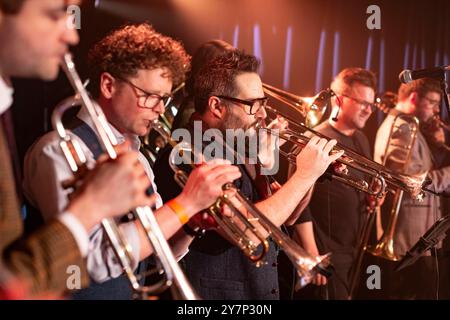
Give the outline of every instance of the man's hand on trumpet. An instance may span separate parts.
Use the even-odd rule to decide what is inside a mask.
[[[241,177],[241,173],[238,167],[232,165],[228,160],[219,159],[215,159],[204,163],[193,170],[190,174],[186,184],[183,189],[182,193],[177,197],[177,201],[189,212],[193,215],[205,209],[209,208],[223,193],[222,186]]]
[[[118,156],[115,160],[102,156],[93,170],[88,171],[81,184],[75,191],[69,204],[67,210],[77,217],[88,231],[103,219],[121,215],[139,206],[150,206],[154,204],[155,198],[147,196],[146,192],[150,183],[142,165],[138,159],[138,152],[133,151],[129,151],[130,146],[128,141],[116,148]]]
[[[258,157],[260,162],[263,167],[271,169],[275,163],[274,155],[274,151],[276,147],[280,147],[287,141],[280,139],[278,144],[280,145],[276,146],[276,142],[278,137],[271,135],[270,131],[260,130],[260,136],[261,140],[259,145],[263,147],[258,151]],[[281,132],[287,129],[289,124],[287,120],[282,117],[277,116],[277,118],[271,121],[268,125],[263,127],[272,130],[278,130]]]

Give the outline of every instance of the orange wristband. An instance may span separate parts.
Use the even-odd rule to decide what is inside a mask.
[[[187,214],[185,213],[185,209],[174,199],[173,199],[166,203],[177,216],[179,220],[182,225],[186,224],[189,220],[189,218]]]

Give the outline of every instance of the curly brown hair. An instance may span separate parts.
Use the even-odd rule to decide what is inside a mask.
[[[156,32],[153,27],[146,23],[134,25],[127,25],[119,29],[114,31],[94,45],[90,51],[88,57],[88,63],[91,82],[90,88],[93,95],[98,98],[100,75],[104,72],[109,72],[113,77],[125,78],[135,76],[138,70],[144,69],[167,68],[169,72],[169,76],[173,82],[174,86],[176,86],[183,82],[190,66],[190,57],[186,52],[181,43],[169,37]]]

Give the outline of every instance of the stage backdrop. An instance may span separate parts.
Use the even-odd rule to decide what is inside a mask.
[[[157,1],[143,0],[137,1],[98,0],[84,2],[81,9],[80,45],[73,49],[80,74],[85,75],[85,62],[88,49],[97,40],[115,28],[129,22],[134,23],[148,21],[159,31],[182,41],[191,54],[202,43],[211,39],[222,39],[259,57],[262,63],[260,73],[265,82],[303,96],[310,96],[329,86],[333,76],[346,67],[362,67],[375,71],[379,80],[378,92],[396,91],[399,85],[398,74],[403,69],[424,68],[449,64],[450,50],[450,2],[443,0],[412,1],[310,0],[171,0]],[[73,92],[62,75],[53,83],[15,80],[16,98],[13,114],[19,158],[22,159],[26,150],[37,137],[50,129],[48,117],[56,103]],[[372,142],[381,117],[381,113],[372,116],[365,130]]]

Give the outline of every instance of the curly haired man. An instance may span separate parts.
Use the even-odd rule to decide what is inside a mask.
[[[151,128],[151,122],[163,113],[173,87],[184,80],[184,76],[189,67],[190,58],[180,43],[157,32],[149,24],[127,25],[113,32],[94,45],[89,54],[89,67],[91,75],[91,90],[95,99],[104,112],[119,143],[129,140],[133,150],[140,150],[139,136],[146,135]],[[139,160],[143,165],[152,187],[156,200],[155,215],[165,236],[169,238],[178,232],[174,240],[174,253],[179,256],[184,255],[193,236],[184,232],[181,228],[195,213],[211,205],[222,192],[221,186],[228,181],[232,181],[240,176],[239,170],[223,161],[218,161],[205,164],[193,171],[182,193],[164,206],[154,183],[154,174],[144,155],[139,152]],[[62,156],[55,133],[51,132],[37,141],[27,153],[24,170],[24,188],[26,196],[30,203],[40,211],[44,219],[48,219],[53,212],[58,212],[66,205],[68,190],[61,188],[61,182],[71,178],[71,171]],[[90,248],[87,260],[87,267],[93,283],[90,287],[75,293],[74,297],[80,299],[131,299],[132,293],[122,269],[102,229],[98,226],[90,231]],[[137,264],[148,257],[153,251],[140,224],[135,221],[126,221],[126,215],[121,221],[120,228],[131,246],[135,263],[133,267],[140,269],[145,268],[145,263]],[[92,131],[92,122],[82,107],[76,118],[71,120],[68,126],[80,141],[91,165],[98,156],[100,145]]]

